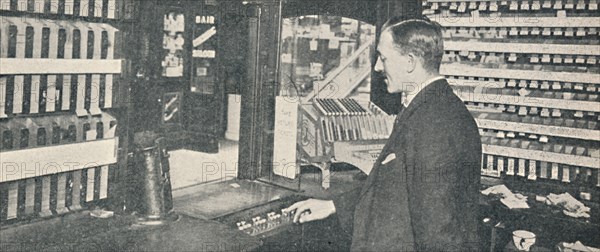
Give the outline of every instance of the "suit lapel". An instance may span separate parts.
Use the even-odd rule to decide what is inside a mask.
[[[376,161],[370,175],[368,177],[361,193],[360,198],[362,198],[371,188],[378,179],[376,178],[381,173],[382,161],[384,161],[387,156],[393,153],[396,155],[396,159],[404,159],[404,152],[401,145],[403,134],[406,133],[407,124],[412,120],[412,117],[415,112],[423,103],[430,102],[435,102],[435,99],[441,99],[448,93],[447,88],[451,94],[452,92],[445,79],[441,79],[432,83],[418,93],[407,108],[401,109],[395,120],[394,127],[388,141]]]
[[[377,177],[382,171],[379,170],[386,164],[381,164],[386,158],[387,156],[392,154],[396,155],[396,159],[402,158],[401,153],[399,155],[397,146],[401,138],[401,136],[404,131],[401,129],[405,127],[405,123],[407,120],[406,113],[402,112],[407,110],[403,109],[398,115],[394,123],[393,129],[388,141],[382,150],[374,165],[373,169],[367,179],[360,196],[362,198],[371,188],[375,184],[374,181],[377,181]],[[394,162],[395,160],[389,161]]]

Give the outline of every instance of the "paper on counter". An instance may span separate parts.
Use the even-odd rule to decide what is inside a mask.
[[[494,195],[502,195],[500,196],[512,195],[512,192],[504,185],[497,185],[488,188],[482,191],[481,193],[487,196],[491,194]]]
[[[579,241],[578,241],[574,243],[568,243],[564,242],[561,244],[563,248],[565,248],[564,252],[565,251],[590,252],[600,252],[600,249],[592,247],[586,246],[582,243]]]
[[[574,250],[585,252],[590,252],[590,250],[586,247],[588,246],[586,246],[579,241],[578,241],[574,243],[573,243],[571,247],[570,248]]]
[[[510,209],[525,209],[529,208],[528,204],[527,204],[526,200],[522,200],[515,198],[504,198],[500,200],[502,203]]]
[[[110,218],[114,216],[114,212],[113,211],[109,211],[97,209],[90,212],[90,216],[98,218],[104,218],[102,219],[109,218]]]
[[[547,197],[546,204],[558,206],[563,208],[563,213],[568,216],[576,218],[582,217],[586,218],[590,218],[590,208],[585,206],[582,202],[579,201],[568,193],[558,194],[559,195],[550,193]]]
[[[591,217],[589,213],[588,212],[580,211],[576,212],[572,212],[565,210],[563,210],[563,213],[568,216],[570,217],[577,218],[589,218]]]
[[[544,202],[548,199],[544,196],[542,196],[536,195],[536,201],[540,202]]]
[[[486,189],[481,193],[487,196],[488,195],[498,195],[502,197],[501,202],[510,209],[520,209],[529,208],[527,201],[527,197],[523,195],[519,194],[515,194],[510,191],[505,185],[498,185]]]

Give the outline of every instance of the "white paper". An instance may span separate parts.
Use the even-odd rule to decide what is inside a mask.
[[[511,209],[529,208],[527,201],[527,197],[520,194],[514,194],[504,185],[499,185],[488,188],[480,193],[486,195],[498,195],[503,198],[500,201],[506,206]]]
[[[97,138],[97,134],[96,130],[88,130],[86,133],[86,139],[87,141],[94,140]]]
[[[274,142],[273,161],[273,172],[277,175],[283,176],[294,180],[299,172],[299,167],[296,162],[297,125],[298,101],[285,97],[278,96],[276,97],[275,114]]]

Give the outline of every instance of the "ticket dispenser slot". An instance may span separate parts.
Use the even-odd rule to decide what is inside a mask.
[[[54,145],[59,144],[61,139],[61,130],[60,126],[59,126],[54,123],[52,129],[52,134],[51,143]]]
[[[69,125],[67,130],[66,134],[65,134],[63,139],[67,141],[68,142],[76,142],[76,138],[77,138],[76,134],[77,134],[76,130],[76,126],[74,125]]]
[[[29,129],[21,129],[20,131],[20,135],[19,148],[22,149],[29,147]]]
[[[104,124],[102,122],[98,122],[96,125],[97,137],[97,139],[103,139],[104,137]]]
[[[91,139],[87,139],[87,133],[90,129],[90,125],[89,123],[85,123],[83,126],[83,131],[81,133],[83,137],[83,140],[86,141],[92,140]]]
[[[3,150],[11,150],[14,148],[13,141],[13,133],[11,130],[7,129],[3,131],[2,136],[2,144]]]
[[[37,131],[37,146],[45,146],[47,143],[47,136],[46,129],[44,128],[39,128]]]

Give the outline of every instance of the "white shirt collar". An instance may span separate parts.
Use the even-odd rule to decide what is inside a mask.
[[[439,80],[445,79],[445,76],[439,76],[429,79],[421,84],[419,87],[421,87],[421,90],[419,90],[419,93],[427,86],[430,84]],[[411,96],[411,98],[407,103],[407,96],[405,92],[403,92],[402,95],[402,104],[405,108],[409,106],[412,99],[418,95],[418,93],[414,94],[416,95]]]
[[[424,82],[422,86],[423,86],[423,87],[432,83],[439,80],[445,79],[445,76],[439,76],[432,78]]]

